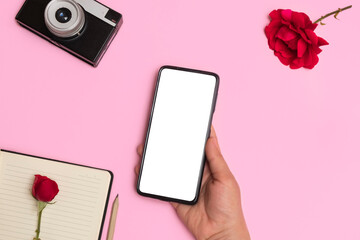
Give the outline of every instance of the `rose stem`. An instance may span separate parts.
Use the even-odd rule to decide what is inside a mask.
[[[314,22],[314,24],[320,22],[324,19],[330,16],[335,14],[339,14],[339,13],[352,7],[352,5],[350,5],[346,7],[341,9],[340,8],[337,10],[327,14],[324,16],[323,16]]]
[[[38,240],[39,239],[40,231],[41,220],[42,214],[42,210],[41,210],[38,215],[38,220],[36,234],[36,238],[34,238]]]

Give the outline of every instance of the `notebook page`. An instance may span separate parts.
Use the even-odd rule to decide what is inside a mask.
[[[46,176],[57,182],[59,187],[59,192],[54,200],[55,204],[48,204],[44,210],[42,216],[40,238],[47,240],[95,240],[99,239],[99,233],[101,226],[108,193],[111,180],[111,176],[109,172],[101,170],[26,156],[0,151],[0,239],[7,240],[32,240],[35,236],[35,232],[37,225],[37,203],[31,193],[35,173]]]

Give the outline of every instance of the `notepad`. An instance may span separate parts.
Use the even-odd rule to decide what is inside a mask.
[[[55,160],[47,159],[0,150],[0,240],[29,240],[34,238],[37,225],[37,203],[31,193],[35,174],[44,175],[57,182],[60,191],[54,200],[55,204],[48,204],[44,210],[42,216],[40,239],[45,240],[100,240],[104,220],[113,177],[110,171],[72,164]]]

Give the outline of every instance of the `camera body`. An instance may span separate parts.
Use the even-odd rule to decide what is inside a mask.
[[[97,66],[122,24],[123,19],[121,14],[94,0],[26,0],[16,17],[16,21],[21,25],[26,28],[45,39],[95,67]]]

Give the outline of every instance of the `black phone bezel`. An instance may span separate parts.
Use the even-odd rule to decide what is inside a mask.
[[[156,85],[154,93],[153,100],[150,113],[146,135],[141,163],[136,189],[138,194],[145,197],[148,197],[170,202],[177,202],[183,204],[189,205],[193,205],[197,203],[199,196],[202,181],[206,158],[205,151],[206,142],[210,135],[212,121],[215,110],[220,80],[219,76],[215,73],[206,71],[187,68],[167,65],[164,65],[159,69],[157,79]],[[204,74],[214,76],[216,80],[213,96],[212,102],[211,111],[209,118],[207,134],[204,145],[203,154],[203,158],[201,164],[198,180],[196,194],[194,199],[190,201],[163,196],[149,193],[142,192],[140,189],[140,184],[143,167],[149,135],[150,132],[152,119],[155,106],[158,89],[160,82],[161,74],[164,69],[170,69],[190,72]]]

